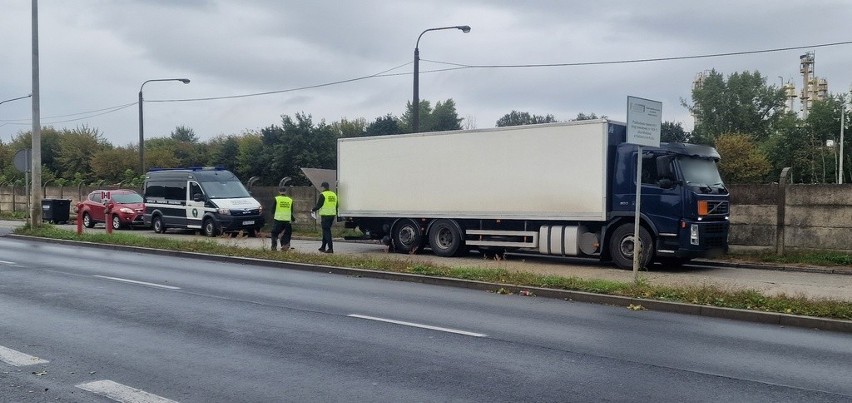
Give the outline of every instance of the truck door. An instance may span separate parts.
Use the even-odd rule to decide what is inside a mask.
[[[659,234],[676,234],[680,220],[683,215],[683,201],[680,186],[675,184],[676,180],[675,171],[672,163],[673,159],[671,155],[648,152],[643,152],[642,187],[642,212],[651,219],[656,227]]]
[[[205,198],[204,193],[200,185],[194,181],[189,181],[187,187],[186,220],[186,226],[189,228],[201,228],[204,212]]]

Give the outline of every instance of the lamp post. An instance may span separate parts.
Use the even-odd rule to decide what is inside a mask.
[[[430,28],[423,31],[418,37],[414,52],[414,71],[413,94],[413,132],[419,132],[419,59],[420,61],[419,52],[419,41],[426,32],[439,30],[458,29],[467,34],[471,30],[470,26],[465,25],[463,26],[453,26]]]
[[[30,95],[14,98],[2,101],[0,101],[0,105],[1,104],[17,100],[28,98],[32,97],[32,94],[28,94]]]
[[[846,111],[847,99],[846,94],[844,94],[841,107],[841,117],[840,138],[839,151],[838,180],[838,184],[843,184],[843,174],[844,142],[844,138],[845,116]],[[852,89],[849,91],[852,92]]]
[[[144,156],[144,140],[143,117],[143,86],[149,82],[166,81],[179,81],[185,84],[190,83],[190,80],[186,78],[168,78],[164,79],[153,79],[144,81],[140,87],[138,95],[139,121],[139,158],[140,174],[145,175]]]

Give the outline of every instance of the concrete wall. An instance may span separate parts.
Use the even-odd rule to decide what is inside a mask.
[[[852,252],[852,184],[810,185],[799,184],[789,185],[770,184],[766,185],[731,185],[730,245],[733,250],[795,250],[830,250]],[[293,187],[290,194],[293,199],[297,225],[316,224],[309,214],[319,194],[314,187]],[[23,187],[0,186],[0,212],[13,211],[13,198],[15,211],[26,212],[26,199]],[[95,187],[69,187],[47,186],[45,190],[45,198],[71,199],[71,215],[74,216],[74,206]],[[262,203],[267,222],[271,222],[274,204],[274,197],[277,193],[277,187],[254,187],[249,191]]]
[[[852,252],[852,184],[831,184],[809,185],[805,184],[785,185],[730,185],[731,197],[731,231],[729,241],[732,249],[795,250],[828,250]]]

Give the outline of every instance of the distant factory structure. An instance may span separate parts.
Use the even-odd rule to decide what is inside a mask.
[[[779,76],[786,99],[785,108],[789,111],[795,111],[796,104],[796,99],[799,98],[798,104],[802,119],[807,119],[809,109],[811,109],[815,101],[821,101],[826,99],[828,92],[828,87],[827,80],[816,76],[814,67],[815,65],[815,57],[812,51],[800,56],[800,72],[802,76],[802,88],[800,92],[797,92],[796,85],[790,80],[784,81],[783,77]],[[706,70],[698,73],[693,81],[693,90],[702,88],[705,80],[709,75],[710,71]],[[694,108],[693,117],[696,125],[700,123],[698,117],[695,112],[699,111],[701,106],[695,103]]]

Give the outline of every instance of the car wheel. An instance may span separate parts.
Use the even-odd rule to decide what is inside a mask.
[[[121,221],[119,216],[115,215],[113,215],[112,218],[112,226],[113,230],[116,230],[121,229],[122,225]]]
[[[214,237],[218,235],[218,229],[213,219],[208,218],[203,221],[202,227],[202,231],[205,236],[210,237]]]
[[[152,220],[152,228],[155,233],[159,233],[161,234],[165,232],[165,226],[160,216],[154,216]]]
[[[88,228],[92,228],[95,226],[95,222],[91,218],[90,214],[86,211],[83,215],[83,225]]]

